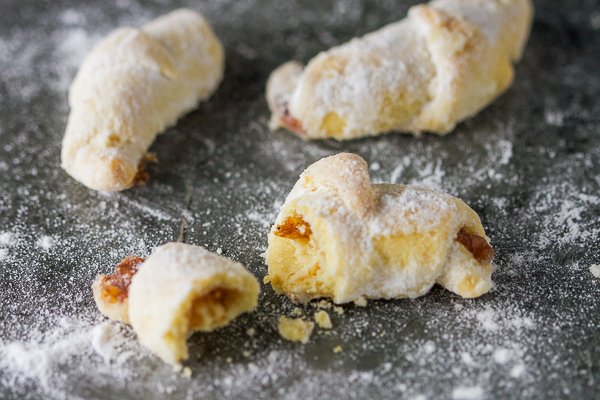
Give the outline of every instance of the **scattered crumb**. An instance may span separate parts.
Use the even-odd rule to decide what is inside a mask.
[[[242,352],[242,355],[247,358],[248,357],[250,357],[252,353],[250,351],[246,350]]]
[[[367,300],[365,298],[361,297],[353,302],[357,306],[361,307],[365,307],[367,304]]]
[[[331,329],[332,325],[329,314],[325,311],[321,310],[314,315],[314,318],[320,328],[325,329]]]
[[[232,362],[232,358],[231,357],[227,357],[226,360],[227,363],[231,363]]]
[[[220,255],[221,255],[223,251],[222,250],[221,248],[217,248],[216,253]]]
[[[189,367],[185,367],[184,369],[183,367],[183,373],[182,375],[186,378],[190,379],[192,375],[192,371]]]
[[[251,337],[255,335],[256,332],[254,328],[250,328],[246,330],[246,334]]]
[[[343,308],[338,306],[334,306],[333,309],[337,314],[342,315],[344,312]]]
[[[183,367],[181,364],[177,364],[173,366],[173,371],[178,373],[182,371]]]
[[[280,335],[285,339],[292,341],[298,342],[302,342],[304,345],[308,342],[314,328],[314,323],[300,319],[289,319],[282,315],[279,320],[279,327],[278,327]]]
[[[342,347],[339,345],[337,346],[333,349],[334,354],[335,352],[336,354],[341,352],[342,351]]]
[[[593,264],[589,269],[593,276],[597,278],[600,278],[600,265],[596,264]]]
[[[324,300],[324,299],[320,301],[315,303],[312,303],[310,304],[316,307],[326,309],[330,309],[332,306],[332,304],[326,300]]]

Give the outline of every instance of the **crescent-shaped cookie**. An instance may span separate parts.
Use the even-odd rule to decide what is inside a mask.
[[[406,19],[317,55],[305,68],[299,63],[289,62],[276,69],[267,82],[267,100],[272,113],[270,128],[284,127],[307,139],[332,138],[342,140],[388,132],[393,130],[412,133],[426,131],[442,134],[448,133],[461,121],[474,115],[505,91],[513,81],[514,70],[512,64],[520,59],[531,28],[533,8],[530,0],[435,0],[429,3],[412,7]]]
[[[449,195],[411,186],[371,183],[366,162],[357,155],[343,153],[319,160],[304,171],[288,196],[268,236],[268,249],[265,255],[269,271],[265,281],[270,283],[276,292],[285,294],[295,301],[306,302],[316,298],[329,297],[339,304],[354,301],[361,303],[366,299],[393,298],[422,296],[437,282],[462,297],[471,298],[481,296],[491,288],[492,258],[494,254],[477,214],[459,199]]]
[[[158,133],[175,124],[178,118],[196,107],[199,101],[206,99],[213,93],[222,79],[224,66],[224,54],[221,44],[204,18],[197,12],[187,9],[180,9],[148,23],[140,28],[119,28],[112,32],[87,55],[70,87],[69,94],[70,113],[62,146],[62,167],[74,178],[90,188],[97,190],[115,191],[128,188],[141,178],[146,153]]]
[[[128,257],[118,266],[115,274],[110,276],[99,275],[93,285],[95,301],[100,311],[110,318],[131,324],[142,344],[159,356],[165,362],[175,365],[188,358],[187,339],[195,331],[210,331],[225,325],[242,313],[251,311],[256,307],[260,288],[256,278],[241,264],[216,255],[201,247],[180,243],[168,243],[157,248],[153,254],[145,260],[132,256]]]

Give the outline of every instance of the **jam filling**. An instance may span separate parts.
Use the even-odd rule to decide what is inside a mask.
[[[103,278],[102,287],[102,298],[109,298],[109,301],[114,302],[123,302],[128,296],[128,288],[131,283],[131,279],[137,272],[140,264],[144,262],[145,259],[132,255],[125,258],[120,264],[116,266],[116,272],[109,276]]]
[[[148,153],[143,157],[138,166],[138,171],[133,180],[133,185],[142,185],[146,183],[150,178],[150,174],[146,171],[148,162],[157,162],[156,154]]]
[[[478,261],[484,263],[489,263],[493,258],[495,253],[494,250],[484,238],[473,233],[464,226],[458,233],[455,240],[464,246],[468,251],[472,253],[474,258]]]
[[[302,137],[305,137],[305,132],[300,121],[295,118],[291,116],[286,101],[282,106],[282,113],[281,120],[283,124],[286,128]]]
[[[309,224],[304,221],[301,216],[290,216],[285,220],[283,224],[277,226],[274,232],[275,235],[283,238],[296,239],[308,239],[312,233]]]

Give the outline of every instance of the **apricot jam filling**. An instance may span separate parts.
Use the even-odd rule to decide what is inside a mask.
[[[309,224],[303,220],[302,216],[295,216],[297,215],[287,217],[283,224],[277,226],[274,232],[275,235],[283,238],[296,239],[308,239],[312,233]]]
[[[489,263],[493,259],[495,252],[493,248],[489,244],[486,239],[473,233],[464,226],[458,233],[455,240],[464,246],[468,251],[472,253],[474,258],[478,261],[484,263]]]
[[[103,299],[107,297],[110,302],[123,302],[128,296],[128,289],[132,278],[138,270],[140,264],[144,262],[146,259],[132,255],[125,258],[120,264],[116,266],[116,272],[109,276],[104,277],[101,284],[102,291],[101,292]]]

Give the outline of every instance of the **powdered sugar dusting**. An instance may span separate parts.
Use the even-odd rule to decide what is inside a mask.
[[[411,2],[336,0],[320,2],[193,1],[185,3],[203,12],[228,50],[226,78],[212,98],[158,138],[152,149],[159,161],[148,166],[151,178],[146,185],[110,195],[89,191],[69,178],[58,166],[67,114],[67,89],[85,53],[115,26],[137,26],[171,10],[172,3],[121,0],[114,2],[90,1],[65,9],[62,2],[9,2],[12,13],[0,16],[0,376],[0,398],[88,399],[103,398],[172,398],[293,399],[319,398],[452,399],[453,395],[498,399],[594,398],[600,389],[598,380],[599,284],[588,268],[598,264],[600,163],[598,108],[597,36],[590,22],[597,12],[581,2],[539,1],[534,31],[510,91],[445,137],[424,134],[419,137],[395,134],[343,143],[328,141],[304,142],[285,132],[268,132],[264,85],[271,70],[289,58],[307,62],[324,49],[403,18]],[[296,307],[311,319],[317,308],[294,305],[265,285],[256,311],[215,332],[195,334],[189,339],[191,378],[185,378],[143,348],[129,327],[103,319],[94,305],[90,286],[97,273],[109,273],[125,255],[149,256],[157,246],[180,238],[241,262],[260,280],[267,272],[260,254],[266,250],[266,233],[300,173],[317,159],[344,151],[359,154],[372,166],[369,172],[374,183],[414,184],[459,196],[478,213],[495,249],[493,289],[480,299],[461,299],[435,285],[429,294],[414,300],[372,301],[365,307],[343,306],[344,313],[331,313],[332,330],[316,330],[308,344],[301,346],[280,339],[276,324],[279,314],[291,315]],[[53,239],[47,250],[37,244],[44,236]]]

